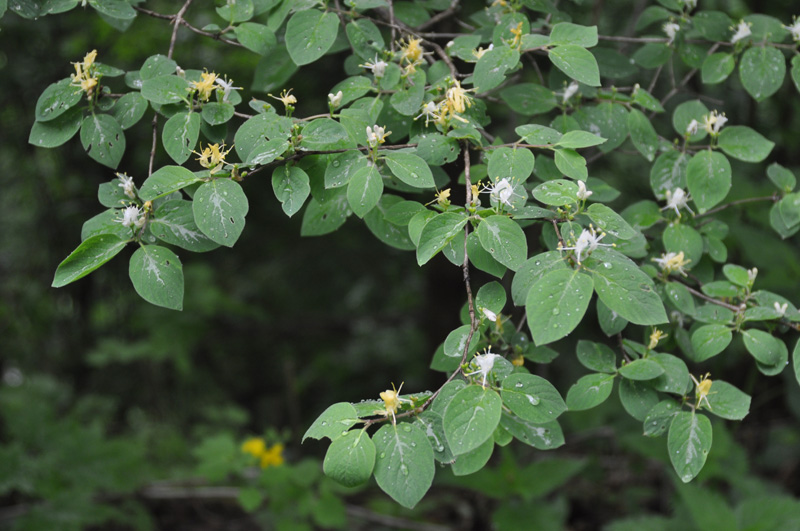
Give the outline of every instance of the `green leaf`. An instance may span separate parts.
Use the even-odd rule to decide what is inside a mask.
[[[578,187],[574,182],[562,179],[557,179],[544,182],[536,187],[532,192],[533,197],[537,200],[547,205],[556,206],[562,206],[574,204],[578,201],[577,195],[578,191]]]
[[[675,415],[680,412],[680,408],[674,400],[663,400],[654,406],[648,413],[643,422],[643,435],[650,437],[658,437],[666,433]]]
[[[518,83],[503,88],[500,92],[501,99],[515,112],[524,116],[529,116],[546,113],[555,108],[558,104],[554,92],[548,88],[538,84],[530,83]]]
[[[748,162],[761,162],[768,156],[775,144],[767,139],[757,132],[750,128],[745,126],[731,126],[722,129],[718,138],[718,146],[727,154],[736,159]]]
[[[332,12],[324,12],[314,9],[296,12],[289,20],[286,27],[286,47],[293,62],[299,66],[311,63],[323,56],[331,47],[336,39],[339,24],[339,20],[336,14]]]
[[[625,319],[635,324],[646,325],[652,325],[664,323],[668,321],[661,299],[656,292],[652,280],[633,262],[616,251],[597,249],[592,253],[591,262],[586,266],[591,269],[594,282],[594,288],[601,300],[613,311]]]
[[[404,423],[394,426],[388,422],[372,436],[378,456],[374,472],[375,478],[380,488],[401,505],[407,508],[413,508],[422,498],[430,487],[435,473],[433,451],[425,434],[414,424]]]
[[[225,179],[215,179],[201,185],[194,194],[193,210],[198,227],[212,240],[224,246],[232,247],[239,237],[244,228],[246,215],[249,208],[247,198],[239,184],[231,180]]]
[[[347,184],[352,174],[362,167],[368,166],[368,159],[363,154],[357,151],[349,151],[339,154],[331,155],[330,162],[325,171],[325,189],[341,187]]]
[[[636,148],[647,160],[652,162],[658,149],[659,139],[657,134],[650,120],[640,111],[632,108],[628,115],[628,127],[631,138]]]
[[[619,147],[628,136],[627,118],[628,112],[623,105],[605,102],[595,106],[588,106],[574,113],[574,117],[578,122],[582,130],[594,132],[608,141],[598,146],[601,152],[607,153]]]
[[[447,245],[463,228],[467,224],[467,219],[463,214],[449,213],[443,213],[431,217],[424,226],[420,235],[417,252],[417,261],[420,266],[425,264]]]
[[[720,353],[725,350],[732,340],[732,333],[729,327],[719,324],[709,324],[697,328],[692,334],[691,338],[692,348],[694,352],[693,360],[697,362],[702,362]]]
[[[620,400],[625,410],[634,418],[640,421],[644,421],[647,415],[659,401],[658,394],[652,387],[651,382],[634,380],[623,378],[618,387]]]
[[[790,192],[795,188],[797,183],[794,175],[791,171],[777,163],[772,163],[767,169],[767,173],[768,177],[781,191]]]
[[[498,262],[486,251],[482,247],[477,233],[471,232],[467,239],[467,254],[471,263],[478,269],[488,273],[498,278],[502,278],[508,269]]]
[[[404,202],[401,198],[393,195],[385,194],[381,198],[377,206],[370,211],[364,218],[364,220],[369,230],[381,241],[392,247],[403,250],[413,250],[417,247],[411,240],[408,232],[407,227],[394,224],[388,220],[388,214],[393,205]],[[425,208],[418,203],[408,201],[408,203],[414,203],[420,206],[420,210]]]
[[[469,385],[456,393],[444,412],[443,425],[446,438],[453,455],[458,456],[476,449],[491,437],[500,420],[502,405],[502,401],[499,395],[494,390],[476,385]]]
[[[757,101],[762,101],[775,93],[782,85],[786,71],[786,62],[782,52],[776,48],[763,45],[749,48],[742,54],[739,66],[740,79],[746,91]]]
[[[616,373],[616,355],[612,349],[606,345],[585,340],[579,340],[577,344],[577,356],[580,363],[587,368],[594,371],[609,373]]]
[[[518,223],[505,216],[499,215],[492,215],[482,220],[478,227],[477,231],[482,247],[499,262],[515,272],[527,258],[527,241],[524,233]]]
[[[623,318],[609,308],[602,300],[598,298],[596,306],[597,306],[598,321],[604,334],[609,337],[615,335],[624,330],[628,323],[628,321]]]
[[[550,35],[550,44],[556,45],[561,44],[568,44],[580,46],[586,48],[596,46],[598,42],[597,26],[583,26],[567,22],[562,22],[554,25]]]
[[[479,309],[485,308],[495,313],[501,312],[505,306],[507,299],[506,291],[499,282],[494,281],[483,285],[479,290],[475,298],[475,307]]]
[[[593,203],[585,212],[599,229],[610,234],[616,238],[627,240],[633,238],[637,233],[621,216],[605,205],[598,203]]]
[[[406,184],[418,188],[433,188],[435,185],[432,173],[426,162],[418,156],[410,153],[397,152],[389,151],[384,157],[389,168],[396,177]]]
[[[118,121],[123,130],[130,128],[141,120],[148,108],[148,103],[146,99],[142,97],[139,92],[130,92],[119,98],[111,111],[111,115]]]
[[[29,137],[28,142],[34,146],[46,148],[53,148],[62,145],[71,139],[80,129],[83,118],[83,113],[82,109],[76,107],[71,109],[63,114],[54,119],[44,122],[34,122]]]
[[[692,16],[692,23],[702,36],[711,41],[727,41],[730,37],[731,27],[733,22],[727,14],[719,11],[700,11]]]
[[[323,462],[323,470],[326,475],[347,487],[354,487],[366,482],[371,477],[376,458],[376,448],[365,429],[348,431],[345,435],[334,440],[329,447]]]
[[[349,403],[345,402],[341,402],[329,406],[314,422],[308,429],[301,440],[303,443],[308,437],[318,440],[327,437],[332,441],[339,438],[358,422],[358,415],[354,407]]]
[[[162,135],[162,139],[163,145],[168,155],[178,164],[183,164],[191,155],[199,137],[200,129],[200,115],[193,112],[179,112],[174,115],[165,123]]]
[[[456,457],[451,465],[451,469],[454,476],[464,476],[472,474],[482,469],[490,459],[494,450],[495,442],[494,438],[490,437],[485,442],[475,449],[471,451]],[[505,430],[499,429],[502,433],[507,434]]]
[[[348,23],[345,29],[348,38],[356,55],[361,59],[365,61],[369,61],[373,60],[377,53],[383,50],[385,45],[383,37],[377,26],[367,18],[360,18]]]
[[[743,337],[745,346],[748,351],[760,363],[768,366],[775,365],[782,359],[788,359],[788,351],[784,342],[768,333],[764,331],[755,329],[750,329],[741,331]]]
[[[632,380],[652,380],[664,374],[665,370],[660,364],[650,359],[642,358],[623,365],[619,368],[619,373],[625,378]]]
[[[504,379],[501,393],[503,403],[516,415],[525,421],[541,424],[554,420],[568,409],[562,398],[554,386],[544,378],[530,374],[514,373]]]
[[[503,412],[500,423],[501,427],[510,433],[516,438],[522,442],[540,450],[545,450],[558,448],[564,444],[564,437],[560,426],[557,421],[553,421],[541,424],[530,422],[516,416]]]
[[[742,420],[749,412],[751,401],[751,397],[734,386],[724,381],[718,380],[714,380],[707,398],[710,405],[709,411],[717,416],[730,420]]]
[[[136,12],[130,4],[123,0],[89,0],[89,4],[100,13],[114,19],[121,19],[126,20],[136,18]]]
[[[593,282],[591,277],[579,271],[566,268],[551,271],[543,276],[531,287],[526,299],[526,315],[535,345],[547,344],[562,338],[573,331],[581,321],[588,307],[593,288]]]
[[[565,133],[555,144],[556,145],[565,148],[575,149],[595,146],[606,142],[606,139],[594,134],[584,131],[576,130]]]
[[[718,52],[707,56],[703,63],[701,73],[703,83],[708,85],[720,83],[729,77],[735,66],[735,60],[732,54]]]
[[[585,181],[588,177],[588,172],[585,158],[572,149],[562,149],[554,149],[554,158],[556,167],[565,175],[574,179]]]
[[[680,395],[684,393],[687,387],[690,383],[690,376],[686,364],[679,358],[670,354],[653,353],[647,359],[655,362],[663,368],[664,373],[653,381],[654,388],[658,391]]]
[[[791,73],[791,78],[797,90],[800,91],[800,56],[794,55],[791,60],[791,66],[792,64]]]
[[[97,114],[85,117],[81,125],[80,137],[82,145],[91,158],[108,167],[116,169],[125,151],[126,142],[124,133],[118,122],[111,115]]]
[[[184,290],[184,279],[181,261],[170,249],[156,245],[144,245],[135,251],[130,260],[129,269],[129,275],[136,292],[144,299],[152,304],[174,310],[182,310]]]
[[[450,357],[461,359],[466,350],[467,356],[477,351],[480,335],[474,333],[468,348],[466,343],[471,329],[469,325],[462,325],[449,333],[444,343],[444,355]]]
[[[130,240],[124,240],[115,235],[101,234],[87,239],[80,244],[72,253],[59,264],[52,283],[52,287],[62,287],[89,274],[107,262],[121,251]]]
[[[524,305],[531,288],[538,280],[551,271],[567,269],[567,266],[560,252],[556,251],[551,251],[539,254],[527,260],[517,271],[513,278],[511,290],[513,302],[516,306],[520,306]]]
[[[418,70],[408,78],[408,82],[405,87],[392,94],[390,98],[391,106],[400,114],[406,116],[414,116],[418,114],[424,100],[424,89],[426,81],[426,73],[422,70]]]
[[[553,144],[561,138],[562,134],[556,130],[551,128],[536,124],[526,124],[515,128],[515,132],[528,143],[536,145],[544,145]]]
[[[501,84],[505,79],[505,73],[509,70],[513,68],[519,63],[520,55],[518,51],[507,46],[497,46],[483,54],[478,60],[474,70],[473,79],[474,84],[478,92],[485,92]]]
[[[301,209],[310,192],[309,177],[302,169],[295,166],[284,165],[275,169],[272,175],[272,187],[277,199],[281,202],[282,209],[286,215],[290,217]]]
[[[81,230],[81,242],[91,237],[102,234],[109,234],[114,235],[124,240],[128,240],[131,236],[131,228],[126,227],[121,224],[119,215],[120,211],[116,209],[109,209],[91,218],[84,223]]]
[[[488,163],[487,172],[489,177],[495,181],[499,179],[506,178],[515,184],[525,182],[530,176],[533,170],[535,161],[534,156],[530,150],[526,148],[521,148],[513,149],[504,147],[492,151]]]
[[[237,0],[234,2],[227,2],[226,4],[216,8],[217,14],[226,21],[231,23],[242,22],[251,19],[255,13],[253,0]]]
[[[246,165],[251,167],[269,164],[284,154],[289,146],[289,141],[278,138],[267,140],[264,138],[255,143],[250,151]]]
[[[414,421],[425,433],[434,452],[434,458],[441,463],[452,463],[454,459],[452,452],[449,447],[444,432],[442,415],[432,408],[425,411],[421,414],[415,417]],[[437,401],[442,399],[442,392],[437,398]],[[465,385],[461,380],[459,389]]]
[[[203,120],[212,126],[226,123],[233,117],[235,110],[234,106],[232,104],[223,102],[208,102],[203,105],[201,113]]]
[[[241,160],[247,161],[253,148],[261,141],[265,139],[285,139],[289,137],[291,133],[292,123],[291,119],[272,113],[264,113],[249,119],[238,129],[235,135],[234,140],[235,149]]]
[[[350,179],[347,189],[347,196],[348,202],[353,211],[359,218],[363,218],[368,212],[378,204],[384,187],[382,178],[376,166],[368,165],[357,170]]]
[[[234,27],[234,32],[239,42],[246,48],[260,55],[267,55],[272,48],[276,46],[277,42],[274,32],[264,25],[250,22],[245,22]]]
[[[731,187],[732,177],[732,171],[728,159],[721,153],[703,150],[692,157],[687,166],[687,185],[690,193],[701,214],[703,213],[723,200],[727,195]]]
[[[613,389],[614,375],[602,374],[597,374],[586,375],[582,377],[569,389],[566,400],[566,404],[569,409],[573,411],[578,411],[590,409],[604,402],[610,395]]]
[[[682,251],[690,262],[689,268],[693,267],[699,262],[702,257],[704,247],[702,236],[693,228],[687,225],[681,224],[674,224],[668,226],[664,231],[662,238],[664,245],[666,251],[678,253]]]
[[[70,79],[65,79],[48,86],[38,98],[35,109],[35,120],[38,122],[44,122],[55,119],[63,114],[79,102],[83,93],[78,87],[70,85]]]
[[[300,144],[301,150],[318,151],[342,149],[355,147],[354,143],[350,138],[346,130],[340,123],[328,118],[323,118],[314,120],[303,128],[302,133],[303,137]]]
[[[555,66],[569,77],[587,85],[594,87],[600,86],[599,68],[593,55],[583,47],[575,45],[558,45],[548,50],[550,60]]]
[[[142,65],[139,71],[139,76],[142,81],[161,76],[165,76],[175,74],[177,69],[177,63],[169,57],[160,54],[156,54],[147,58]]]
[[[202,181],[194,173],[180,166],[164,166],[155,172],[144,182],[139,191],[139,197],[144,201],[150,201],[170,194],[190,185]]]
[[[708,108],[699,100],[692,100],[682,103],[676,107],[672,118],[673,126],[678,135],[682,137],[686,134],[688,127],[692,120],[696,120],[699,124],[703,124],[703,116],[709,114]],[[698,127],[697,133],[690,136],[688,141],[695,142],[704,139],[708,134],[703,127]]]
[[[148,79],[143,79],[141,91],[141,95],[150,102],[162,105],[186,101],[190,86],[186,80],[175,75],[163,75]]]
[[[196,225],[191,201],[179,199],[164,202],[159,205],[150,221],[148,226],[153,235],[165,242],[193,252],[206,252],[217,248],[218,244],[209,239]]]
[[[710,421],[706,416],[691,412],[680,412],[674,418],[670,426],[668,436],[668,451],[672,464],[681,480],[686,483],[692,480],[700,471],[703,467],[712,444],[712,429]]]

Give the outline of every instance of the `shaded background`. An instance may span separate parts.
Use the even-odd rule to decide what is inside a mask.
[[[82,222],[103,210],[96,199],[97,186],[114,176],[84,154],[77,137],[56,150],[36,149],[26,143],[37,98],[47,85],[70,74],[71,63],[96,47],[101,62],[133,71],[152,53],[166,53],[170,31],[166,23],[140,15],[126,33],[118,33],[89,9],[29,21],[8,12],[0,22],[0,302],[0,526],[10,523],[33,529],[103,526],[105,511],[116,512],[117,528],[220,529],[269,527],[277,521],[268,504],[251,517],[232,503],[215,500],[161,500],[141,494],[155,481],[172,480],[178,484],[197,478],[198,448],[223,433],[237,440],[273,429],[284,436],[289,464],[324,455],[324,444],[298,442],[306,428],[330,403],[374,398],[392,382],[405,382],[404,390],[436,389],[445,376],[427,369],[435,348],[458,323],[458,312],[465,300],[460,272],[440,256],[420,270],[413,253],[397,251],[378,242],[362,224],[351,218],[338,232],[320,238],[299,238],[301,213],[289,220],[281,213],[265,171],[243,183],[251,206],[246,229],[236,247],[200,255],[180,252],[187,283],[183,313],[153,307],[136,296],[128,278],[127,250],[92,275],[59,290],[49,288],[57,264],[78,245]],[[347,501],[351,526],[393,526],[374,519],[380,513],[461,528],[485,529],[494,512],[531,515],[545,505],[575,529],[593,529],[620,516],[688,511],[665,458],[664,441],[641,438],[641,426],[625,415],[615,396],[603,407],[563,417],[568,445],[550,454],[578,464],[567,487],[551,493],[543,505],[537,493],[517,494],[500,502],[481,490],[480,480],[438,478],[429,498],[414,512],[400,511],[373,487],[357,492],[330,490]],[[716,423],[711,458],[700,480],[737,501],[759,492],[798,494],[800,393],[789,369],[775,379],[762,376],[736,341],[728,352],[705,366],[755,397],[750,415],[741,423]],[[797,237],[783,242],[768,226],[768,203],[727,210],[729,261],[760,269],[757,285],[800,302]],[[798,169],[799,94],[787,79],[779,94],[756,106],[734,77],[715,88],[689,83],[689,92],[671,100],[666,111],[701,91],[725,104],[705,103],[726,112],[733,123],[750,125],[778,144],[767,161]],[[180,30],[174,57],[183,68],[206,68],[227,75],[246,88],[242,96],[265,97],[263,85],[250,87],[260,61],[272,60]],[[286,83],[298,98],[298,116],[325,112],[323,95],[345,75],[342,54],[304,68]],[[590,173],[633,197],[650,198],[649,167],[627,143],[619,152],[598,160]],[[576,22],[599,25],[602,34],[621,34],[632,22],[630,2],[608,1],[572,6]],[[141,183],[146,174],[151,134],[150,113],[126,133],[128,148],[119,168]],[[732,162],[735,182],[730,199],[773,194],[764,165]],[[551,379],[564,392],[583,372],[573,359],[574,339],[557,344],[562,355],[552,365],[528,368]],[[706,9],[715,6],[735,18],[758,9],[788,22],[794,3],[701,2]],[[494,469],[508,477],[523,465],[539,462],[541,453],[514,443],[493,457]],[[490,105],[496,135],[526,122]],[[186,16],[197,27],[216,20],[213,10],[200,1]],[[169,14],[177,8],[175,2],[149,2],[146,7]],[[580,337],[602,339],[591,315]],[[655,129],[671,138],[669,118],[660,118]],[[160,144],[156,165],[170,163]],[[490,279],[476,271],[474,287]],[[121,77],[108,83],[122,90]],[[649,4],[637,2],[633,13]]]

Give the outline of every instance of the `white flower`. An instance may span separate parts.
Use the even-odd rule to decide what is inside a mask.
[[[523,197],[514,192],[514,186],[508,178],[503,178],[498,181],[492,186],[487,186],[481,191],[489,192],[491,198],[498,202],[510,207],[514,207],[511,202],[512,197]]]
[[[697,0],[683,0],[683,4],[686,8],[688,12],[694,9],[697,5]]]
[[[779,314],[780,317],[784,317],[786,312],[788,308],[788,303],[783,303],[782,305],[775,301],[774,303],[774,307],[775,311]]]
[[[577,264],[581,264],[581,255],[585,250],[588,254],[595,250],[600,246],[605,246],[612,247],[614,244],[601,244],[600,241],[607,233],[603,232],[597,233],[591,225],[589,229],[584,229],[579,236],[578,239],[573,247],[564,247],[559,243],[559,251],[572,250],[576,251]]]
[[[432,101],[428,101],[422,108],[422,112],[413,119],[417,120],[423,116],[427,119],[425,121],[427,127],[430,121],[435,121],[440,119],[440,115],[437,114],[439,109],[439,105]]]
[[[481,311],[485,317],[486,318],[490,321],[495,322],[497,321],[497,314],[494,312],[486,308],[481,308]]]
[[[229,95],[232,91],[237,90],[242,90],[242,87],[237,87],[233,86],[233,80],[221,79],[218,76],[215,80],[215,84],[217,84],[223,91],[223,96],[222,101],[227,103]]]
[[[576,81],[572,81],[566,88],[563,95],[562,103],[566,103],[579,89],[579,85]]]
[[[376,78],[380,78],[384,76],[385,70],[389,63],[378,59],[377,54],[372,64],[368,62],[360,66],[371,70],[373,74]]]
[[[671,21],[663,24],[662,29],[669,39],[668,44],[672,43],[677,33],[680,29],[680,26],[676,23]]]
[[[390,132],[385,132],[385,128],[377,125],[371,127],[367,126],[366,129],[367,140],[370,147],[374,148],[381,144],[385,143],[385,137],[392,133]]]
[[[721,114],[714,110],[710,114],[703,116],[703,128],[710,134],[714,136],[718,135],[720,130],[728,120],[724,113]]]
[[[578,187],[577,197],[581,200],[585,200],[589,198],[593,193],[592,191],[588,191],[584,182],[579,180],[577,183]]]
[[[740,20],[740,21],[736,27],[731,27],[732,30],[735,30],[735,32],[731,39],[731,43],[734,44],[743,39],[751,35],[751,31],[750,29],[751,23],[745,22],[744,20]]]
[[[696,119],[692,119],[690,123],[688,125],[686,129],[686,134],[690,136],[691,136],[696,134],[698,130],[699,124]]]
[[[484,49],[483,47],[480,47],[472,52],[476,59],[480,59],[486,52],[493,50],[493,44],[490,44],[488,48]]]
[[[758,269],[754,267],[754,268],[747,270],[748,278],[750,285],[754,284],[755,281],[758,273]]]
[[[481,385],[485,388],[488,376],[492,370],[496,359],[503,357],[488,350],[484,354],[476,355],[472,362],[477,366],[478,370],[470,374],[479,374],[482,376]]]
[[[668,190],[666,192],[667,205],[660,210],[673,209],[680,218],[681,216],[679,209],[685,208],[694,215],[694,213],[688,205],[688,201],[690,200],[690,196],[680,188],[676,188],[672,191]]]
[[[652,260],[656,262],[667,275],[671,274],[673,272],[677,272],[684,276],[687,276],[683,268],[692,260],[685,259],[683,251],[677,253],[673,252],[663,253],[660,258],[653,258]]]
[[[135,199],[135,188],[133,178],[128,176],[124,174],[117,173],[117,176],[120,181],[121,182],[117,185],[123,189],[123,191],[126,196],[132,199]]]
[[[335,95],[331,93],[328,94],[329,104],[330,102],[331,107],[335,108],[339,106],[341,103],[343,98],[343,94],[341,90],[340,89]]]
[[[114,220],[121,223],[125,227],[133,228],[131,227],[141,228],[145,221],[145,217],[139,207],[133,205],[126,207],[123,211],[123,219]]]
[[[791,34],[793,41],[800,41],[800,19],[794,16],[794,21],[792,25],[783,27],[788,30]]]

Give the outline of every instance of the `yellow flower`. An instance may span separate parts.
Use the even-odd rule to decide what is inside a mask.
[[[394,416],[397,410],[401,405],[401,400],[399,397],[399,393],[402,388],[402,382],[399,389],[394,389],[394,383],[392,390],[387,390],[380,393],[380,398],[384,401],[385,407],[385,414]]]
[[[192,152],[200,156],[197,159],[202,167],[209,169],[211,174],[212,174],[219,170],[219,166],[225,161],[224,158],[232,149],[224,150],[225,144],[220,147],[219,144],[209,144],[200,153],[196,152]]]
[[[445,122],[443,121],[449,116],[467,124],[469,122],[465,119],[455,113],[464,113],[466,109],[472,106],[472,101],[468,94],[472,89],[463,89],[458,81],[455,81],[453,86],[447,90],[445,99],[440,105],[440,121]]]
[[[291,95],[291,91],[294,90],[290,88],[288,91],[284,89],[279,97],[274,96],[271,94],[267,94],[274,99],[281,101],[288,110],[288,107],[297,103],[297,100],[295,96]]]
[[[674,252],[662,253],[661,258],[653,258],[652,260],[659,264],[662,270],[668,275],[673,272],[677,272],[684,276],[687,275],[683,268],[691,262],[691,260],[685,259],[683,251],[677,253]]]
[[[711,407],[707,397],[710,393],[710,391],[713,381],[709,379],[710,373],[706,373],[699,382],[693,375],[690,375],[696,387],[696,392],[697,406],[700,406],[704,399],[709,410],[711,410]]]
[[[385,138],[391,134],[391,131],[386,132],[385,127],[381,127],[377,125],[371,127],[367,126],[366,129],[366,136],[368,144],[370,147],[374,148],[384,143],[385,143]]]
[[[522,355],[516,354],[511,360],[512,365],[516,367],[520,367],[524,365],[524,358]]]
[[[446,206],[450,204],[449,196],[450,198],[451,189],[447,188],[436,193],[435,196],[435,200],[439,205]]]
[[[248,439],[242,444],[241,449],[242,452],[250,454],[257,458],[261,457],[267,448],[263,439],[264,438],[258,438],[252,438]]]
[[[405,61],[411,64],[417,64],[422,58],[425,53],[423,48],[420,45],[423,39],[411,39],[409,36],[407,43],[404,44],[401,40],[401,62]]]
[[[97,50],[95,49],[85,55],[83,62],[83,67],[88,70],[94,63],[96,59],[97,55]]]
[[[95,60],[97,56],[97,51],[93,50],[86,54],[82,62],[73,63],[76,73],[71,76],[71,85],[78,87],[90,97],[98,84],[98,78],[95,73]]]
[[[510,32],[515,36],[510,44],[510,48],[517,48],[521,46],[521,41],[523,22],[519,22],[515,28],[510,29]]]
[[[260,459],[260,464],[261,468],[266,468],[269,466],[279,466],[284,463],[284,459],[282,455],[284,445],[280,443],[276,443],[268,449],[264,450],[261,454]]]
[[[213,90],[215,90],[215,82],[218,76],[213,72],[209,73],[206,71],[201,74],[202,79],[199,81],[194,81],[190,84],[198,91],[198,99],[201,101],[208,101]]]
[[[661,339],[668,337],[668,336],[658,329],[654,329],[650,336],[650,339],[648,347],[649,350],[653,350],[658,344]]]
[[[473,50],[472,54],[475,58],[479,60],[486,52],[493,50],[493,44],[490,44],[488,48],[484,49],[483,47],[479,47],[477,50]]]

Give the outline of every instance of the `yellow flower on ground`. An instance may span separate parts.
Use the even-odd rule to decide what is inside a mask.
[[[242,452],[250,454],[257,458],[261,457],[262,454],[266,451],[266,447],[265,442],[263,438],[257,437],[259,438],[249,438],[242,444],[241,449]]]
[[[261,468],[266,468],[269,466],[280,466],[285,462],[282,454],[284,447],[284,445],[280,443],[276,443],[268,449],[262,452],[260,459],[260,464]]]
[[[202,101],[208,101],[212,93],[215,89],[215,83],[218,76],[213,72],[209,73],[206,71],[201,74],[201,81],[192,81],[191,86],[198,91],[198,99]]]
[[[196,152],[192,152],[200,156],[197,159],[202,167],[209,168],[211,175],[220,169],[221,164],[225,162],[225,157],[232,149],[224,150],[225,144],[220,147],[219,144],[208,144],[200,153]]]

